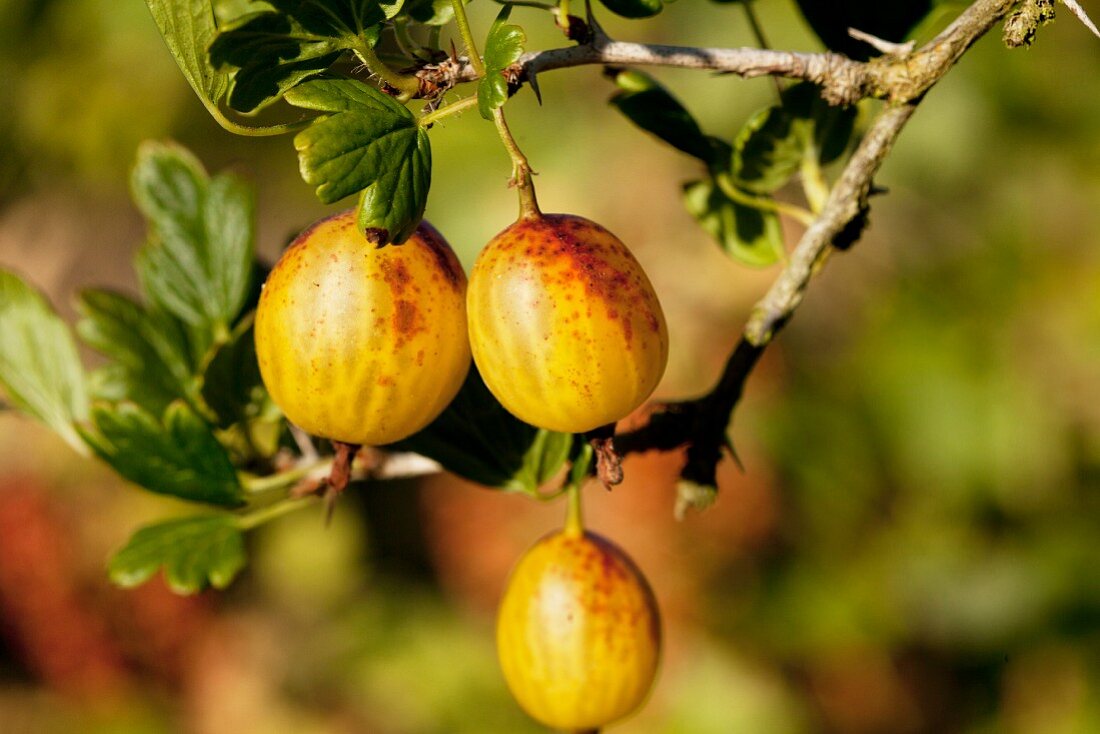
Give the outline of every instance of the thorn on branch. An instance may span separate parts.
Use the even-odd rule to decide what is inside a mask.
[[[855,40],[861,41],[871,46],[886,56],[903,57],[912,53],[915,48],[915,41],[911,40],[904,43],[898,43],[886,40],[860,30],[855,28],[848,28],[848,35]]]
[[[1067,7],[1078,19],[1083,24],[1096,36],[1100,39],[1100,31],[1077,1],[1078,0],[1061,0]]]

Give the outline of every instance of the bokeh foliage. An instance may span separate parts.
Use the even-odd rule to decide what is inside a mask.
[[[623,732],[995,731],[1088,733],[1100,729],[1100,593],[1096,575],[1100,514],[1100,268],[1099,79],[1100,49],[1074,24],[1060,18],[1026,55],[987,39],[928,97],[878,181],[891,191],[874,199],[869,237],[830,265],[777,346],[780,357],[755,381],[734,428],[749,475],[769,485],[776,517],[751,547],[711,553],[715,571],[694,598],[696,614],[672,617],[690,666],[670,662],[652,705]],[[127,704],[108,711],[72,699],[58,708],[55,686],[16,643],[4,646],[0,720],[29,721],[39,731],[159,732],[178,729],[200,701],[240,704],[263,730],[334,731],[351,724],[404,732],[522,731],[530,726],[508,700],[495,670],[486,616],[462,611],[462,596],[442,594],[435,553],[480,555],[455,544],[426,552],[415,485],[384,482],[340,507],[328,532],[315,516],[291,516],[261,531],[249,547],[255,569],[201,621],[210,629],[227,629],[229,699],[176,684],[154,671],[112,691]],[[4,1],[0,69],[15,82],[0,109],[0,221],[48,192],[122,188],[139,139],[172,135],[185,140],[214,171],[234,160],[257,181],[262,249],[268,256],[319,211],[296,174],[288,145],[243,142],[217,132],[166,55],[143,7],[88,0]],[[610,109],[591,131],[574,126],[581,110],[601,108],[615,90],[591,77],[588,91],[557,71],[543,81],[545,109],[514,99],[514,128],[527,131],[544,196],[629,230],[642,201],[676,226],[654,223],[631,231],[683,336],[674,375],[717,361],[761,284],[722,259],[704,260],[710,244],[679,207],[680,183],[699,179],[698,165],[640,134]],[[503,156],[472,113],[435,137],[437,178],[427,212],[468,259],[512,214]],[[120,498],[126,492],[72,460],[76,470],[31,464],[60,488],[51,492],[73,524],[112,528],[111,546],[137,523],[179,508]],[[766,83],[658,75],[708,131],[731,140],[753,111],[774,103]],[[735,5],[711,8],[697,26],[686,0],[646,23],[608,22],[620,36],[728,45],[751,42]],[[756,5],[776,47],[816,48],[793,3],[763,0]],[[60,456],[7,414],[0,426],[8,466],[29,445]],[[658,576],[668,604],[691,596],[675,578],[695,578],[697,558],[684,557],[675,576]],[[689,268],[685,252],[707,263],[690,290],[662,273]],[[128,262],[140,239],[101,244],[104,256]],[[713,510],[748,517],[756,510],[730,495]],[[1,239],[2,263],[18,267],[20,247]],[[705,388],[707,376],[674,384],[673,394]],[[135,656],[151,635],[134,633],[124,645]],[[684,530],[702,544],[704,519],[692,518]],[[15,620],[13,597],[0,593],[0,613]],[[537,141],[536,126],[555,130],[555,147]],[[118,190],[111,216],[133,217]],[[47,580],[51,563],[39,558],[31,579]],[[497,9],[472,4],[485,29]],[[102,577],[105,549],[95,546],[93,575]],[[279,179],[268,175],[280,157],[290,160]],[[641,500],[622,491],[609,501],[626,504]],[[483,536],[507,535],[509,525],[495,524]],[[667,524],[667,504],[647,522]],[[640,491],[662,491],[655,478]],[[135,293],[136,282],[111,283]]]

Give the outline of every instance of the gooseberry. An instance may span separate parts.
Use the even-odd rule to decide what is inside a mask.
[[[657,295],[641,266],[618,237],[594,222],[568,213],[525,216],[496,236],[482,251],[472,271],[468,291],[469,334],[473,358],[488,388],[506,409],[531,425],[562,432],[585,432],[619,420],[644,403],[663,375],[668,355],[668,331]]]
[[[294,240],[266,279],[255,317],[255,343],[263,383],[288,419],[310,434],[349,444],[381,445],[400,440],[424,427],[442,412],[458,391],[469,368],[470,354],[466,333],[465,274],[450,247],[435,229],[423,221],[403,244],[377,247],[357,227],[354,209],[318,221]]]
[[[572,732],[596,730],[630,714],[643,703],[655,679],[660,651],[660,619],[654,595],[643,574],[621,548],[593,532],[566,529],[544,537],[524,554],[513,571],[500,605],[497,628],[498,655],[508,687],[522,708],[535,719],[547,726]]]

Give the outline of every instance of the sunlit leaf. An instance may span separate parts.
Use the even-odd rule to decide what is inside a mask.
[[[219,102],[224,98],[230,82],[230,74],[216,69],[207,61],[207,49],[217,32],[215,16],[211,0],[146,0],[155,22],[185,78],[208,109],[216,110]]]
[[[228,515],[205,515],[177,519],[146,526],[135,532],[126,545],[111,558],[108,568],[109,577],[117,585],[128,588],[143,584],[163,566],[166,582],[173,591],[183,594],[195,593],[208,586],[224,589],[247,563],[243,535],[234,516]]]
[[[215,336],[223,336],[238,314],[249,291],[254,253],[253,204],[250,188],[234,176],[223,174],[209,178],[199,162],[185,148],[172,144],[147,142],[141,146],[131,180],[133,198],[149,223],[150,239],[139,255],[136,268],[148,297],[192,326],[205,329]]]
[[[73,423],[87,420],[88,402],[83,371],[70,330],[39,293],[12,272],[0,268],[0,384],[12,404],[46,424],[79,451],[86,451]]]
[[[295,137],[303,178],[315,187],[322,202],[331,203],[360,191],[358,225],[380,244],[403,242],[412,232],[423,216],[431,177],[431,152],[428,137],[411,112],[392,98],[369,86],[353,80],[314,80],[300,85],[287,94],[286,100],[296,106],[325,113]]]
[[[526,36],[522,28],[507,23],[511,9],[511,5],[504,5],[491,27],[485,45],[484,60],[486,71],[478,86],[478,107],[483,118],[491,120],[493,110],[503,106],[508,98],[508,83],[503,72],[518,60],[523,54]]]

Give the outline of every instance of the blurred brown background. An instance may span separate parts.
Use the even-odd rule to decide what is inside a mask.
[[[747,471],[724,465],[718,505],[678,523],[671,513],[678,455],[645,455],[628,461],[626,483],[612,493],[589,490],[589,525],[624,545],[650,577],[665,614],[668,648],[658,685],[644,712],[613,731],[688,734],[839,732],[996,732],[1060,734],[1100,732],[1100,138],[1100,43],[1064,12],[1029,51],[1007,51],[994,36],[983,40],[926,100],[877,181],[891,192],[874,200],[871,230],[851,253],[834,258],[753,378],[731,429]],[[316,512],[287,517],[252,534],[250,568],[228,591],[178,599],[157,582],[127,593],[105,583],[104,561],[138,524],[186,509],[134,490],[17,414],[0,413],[0,732],[198,733],[267,732],[408,734],[540,731],[511,703],[495,665],[491,615],[509,567],[526,546],[559,522],[563,509],[466,485],[448,476],[377,484],[344,498],[327,530]],[[139,140],[172,138],[192,148],[212,171],[231,166],[255,182],[261,251],[272,259],[293,233],[326,212],[300,178],[290,140],[234,138],[209,119],[175,67],[142,3],[101,0],[0,0],[0,265],[23,273],[71,319],[73,291],[94,284],[134,290],[130,261],[144,229],[126,194],[126,176]],[[526,90],[508,108],[512,126],[535,166],[543,207],[593,217],[630,244],[654,280],[669,318],[674,354],[659,398],[695,396],[713,382],[749,308],[776,274],[732,263],[692,222],[679,203],[679,182],[697,175],[691,162],[638,132],[605,103],[611,89],[595,67],[544,75],[542,108]],[[472,112],[432,130],[435,174],[427,213],[469,266],[481,245],[515,217],[508,163],[491,127]],[[651,22],[607,22],[613,36],[723,47],[753,43],[739,7],[684,0]],[[657,74],[697,113],[708,132],[730,138],[752,111],[771,102],[769,82],[667,70]],[[761,0],[757,8],[776,48],[817,49],[791,1]],[[561,44],[543,15],[517,8],[535,48]],[[498,6],[476,1],[472,21],[484,30]]]

